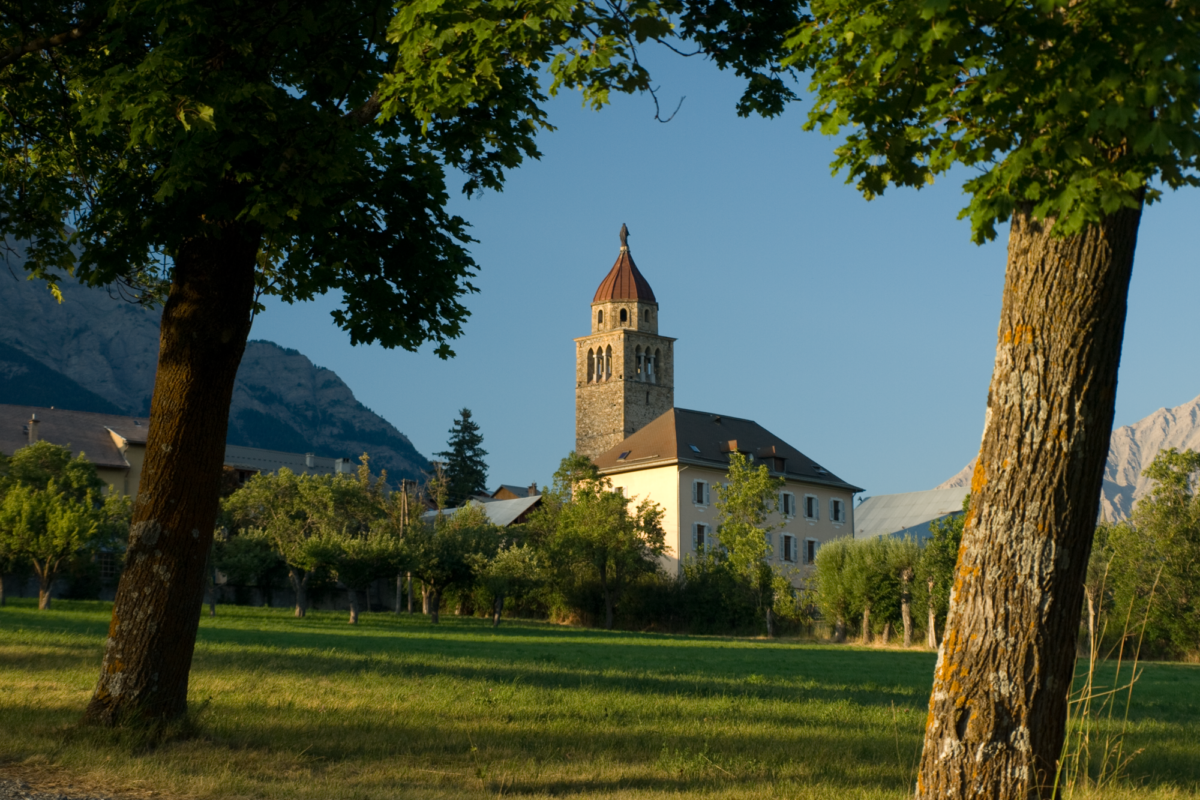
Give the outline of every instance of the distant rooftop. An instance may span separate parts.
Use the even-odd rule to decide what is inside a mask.
[[[887,536],[898,538],[909,537],[921,542],[931,535],[929,522],[962,512],[962,505],[968,490],[961,487],[869,497],[854,509],[854,538],[859,539]]]

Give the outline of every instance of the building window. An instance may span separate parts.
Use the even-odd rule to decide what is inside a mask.
[[[830,521],[836,523],[841,523],[845,521],[844,514],[844,508],[843,501],[839,499],[831,499],[830,504]]]
[[[628,318],[628,313],[626,309],[620,309],[620,322],[623,323],[627,322]]]
[[[814,564],[819,544],[818,540],[808,539],[805,543],[805,564]]]
[[[644,313],[644,319],[645,323],[650,321],[650,310],[645,308]]]
[[[793,536],[786,534],[781,534],[781,542],[783,554],[783,560],[786,562],[793,562],[796,560],[795,541]]]
[[[709,500],[709,487],[707,481],[693,481],[693,488],[692,499],[695,504],[700,505],[707,505]]]
[[[787,492],[781,492],[779,496],[778,506],[778,510],[781,515],[788,518],[796,516],[796,503],[794,494]]]
[[[604,363],[604,380],[608,380],[611,378],[612,370],[612,349],[610,345],[605,348]]]
[[[815,520],[819,519],[819,500],[816,496],[810,495],[806,495],[804,513],[806,518],[810,520]]]
[[[100,552],[97,557],[100,580],[106,583],[113,581],[118,577],[117,566],[117,559],[114,553],[110,552]]]
[[[707,548],[708,525],[701,523],[695,523],[693,526],[693,550],[696,552],[705,552]]]
[[[645,355],[639,345],[635,350],[636,378],[640,381],[645,381]]]
[[[603,322],[603,316],[604,318],[603,309],[597,311],[597,324],[602,326]]]
[[[587,356],[587,382],[590,383],[597,379],[596,370],[596,358],[593,350],[589,349]]]

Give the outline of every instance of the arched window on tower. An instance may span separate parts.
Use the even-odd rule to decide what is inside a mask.
[[[610,345],[605,348],[604,363],[604,380],[610,380],[612,373],[612,349]]]
[[[646,355],[638,345],[635,349],[635,378],[639,381],[645,381],[645,359]]]
[[[646,380],[650,383],[657,383],[656,379],[657,363],[659,351],[656,349],[652,355],[647,347],[646,360],[647,358]]]
[[[596,379],[596,358],[593,350],[590,347],[587,356],[587,382],[590,383]]]
[[[599,309],[597,313],[597,322],[598,326],[603,326],[603,319],[604,315],[603,313],[603,309]]]
[[[650,319],[650,309],[645,309],[644,312],[644,321],[649,323]]]
[[[620,310],[620,322],[625,324],[628,320],[628,311],[624,308]]]

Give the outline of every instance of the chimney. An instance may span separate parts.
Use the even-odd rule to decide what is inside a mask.
[[[538,486],[535,480],[530,485],[528,489],[528,496],[532,497],[538,495]]]
[[[28,424],[28,444],[32,444],[38,441],[39,438],[38,433],[39,420],[34,412]]]
[[[306,467],[310,468],[314,467],[315,459],[315,453],[305,453],[305,459]]]

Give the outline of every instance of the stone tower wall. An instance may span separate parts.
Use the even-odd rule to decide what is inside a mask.
[[[648,423],[673,407],[673,339],[631,329],[618,328],[577,339],[576,402],[576,451],[592,458],[616,445]],[[612,350],[611,375],[588,381],[588,351],[604,353],[610,346]],[[654,384],[640,378],[637,371],[636,351],[639,346],[657,352]],[[617,306],[617,302],[594,305]],[[655,328],[658,322],[655,313],[652,317]],[[643,307],[654,307],[647,304],[637,304]]]
[[[653,303],[631,300],[597,302],[592,304],[591,325],[591,333],[596,334],[621,328],[654,334],[658,334],[658,305]],[[624,325],[620,321],[620,310],[627,311],[627,321]],[[600,311],[603,311],[603,322],[600,322]]]

